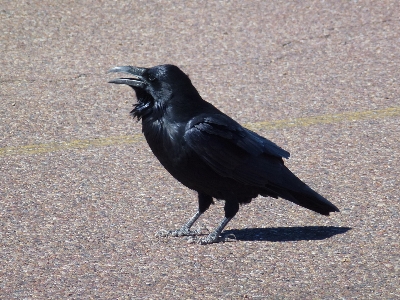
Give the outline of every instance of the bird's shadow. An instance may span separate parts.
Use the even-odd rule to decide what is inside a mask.
[[[314,240],[321,240],[326,239],[338,234],[342,234],[352,229],[348,227],[322,226],[306,226],[302,227],[288,227],[266,228],[251,228],[227,230],[222,233],[226,237],[233,234],[238,241],[263,241],[276,242],[291,241]]]

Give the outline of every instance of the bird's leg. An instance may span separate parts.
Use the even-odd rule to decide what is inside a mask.
[[[192,226],[202,214],[199,210],[187,223],[183,225],[180,229],[172,231],[168,231],[166,235],[171,236],[177,237],[178,236],[187,236],[196,235],[201,233],[201,228],[200,228],[196,230],[192,230],[190,229]]]
[[[190,229],[192,226],[197,220],[209,207],[213,202],[212,197],[202,193],[198,193],[199,209],[193,217],[185,224],[179,229],[178,230],[166,231],[160,232],[159,235],[164,236],[191,236],[201,234],[203,228],[199,228],[195,230]]]
[[[225,216],[223,220],[222,220],[215,230],[206,237],[198,240],[198,243],[203,245],[206,244],[216,243],[222,241],[227,241],[228,239],[219,237],[221,233],[225,227],[234,216],[235,216],[239,209],[239,202],[235,201],[230,201],[226,200],[224,208],[225,212]]]
[[[213,232],[208,235],[207,237],[199,239],[198,242],[198,243],[203,245],[208,244],[215,243],[224,240],[221,240],[220,235],[223,230],[228,223],[232,218],[230,218],[224,217],[224,218]]]

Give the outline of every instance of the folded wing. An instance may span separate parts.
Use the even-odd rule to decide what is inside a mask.
[[[216,115],[199,116],[191,120],[187,125],[184,137],[189,146],[217,173],[222,176],[230,177],[242,183],[250,185],[264,187],[266,183],[279,184],[281,180],[280,175],[282,171],[283,163],[282,158],[288,158],[290,154],[272,142],[245,128],[228,117],[224,115],[214,114]]]

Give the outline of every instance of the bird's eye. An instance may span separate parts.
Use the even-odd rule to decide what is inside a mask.
[[[148,77],[148,80],[152,82],[153,81],[155,81],[156,77],[150,74]]]

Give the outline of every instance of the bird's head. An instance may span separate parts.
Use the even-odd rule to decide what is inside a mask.
[[[172,65],[161,65],[150,68],[146,68],[129,66],[124,66],[112,68],[109,72],[120,72],[129,74],[134,76],[127,78],[119,78],[109,81],[109,83],[120,84],[127,84],[135,90],[138,102],[135,106],[135,109],[131,112],[133,116],[139,119],[146,115],[155,109],[160,109],[164,110],[166,106],[173,105],[174,91],[182,92],[195,90],[188,76],[176,66]]]

